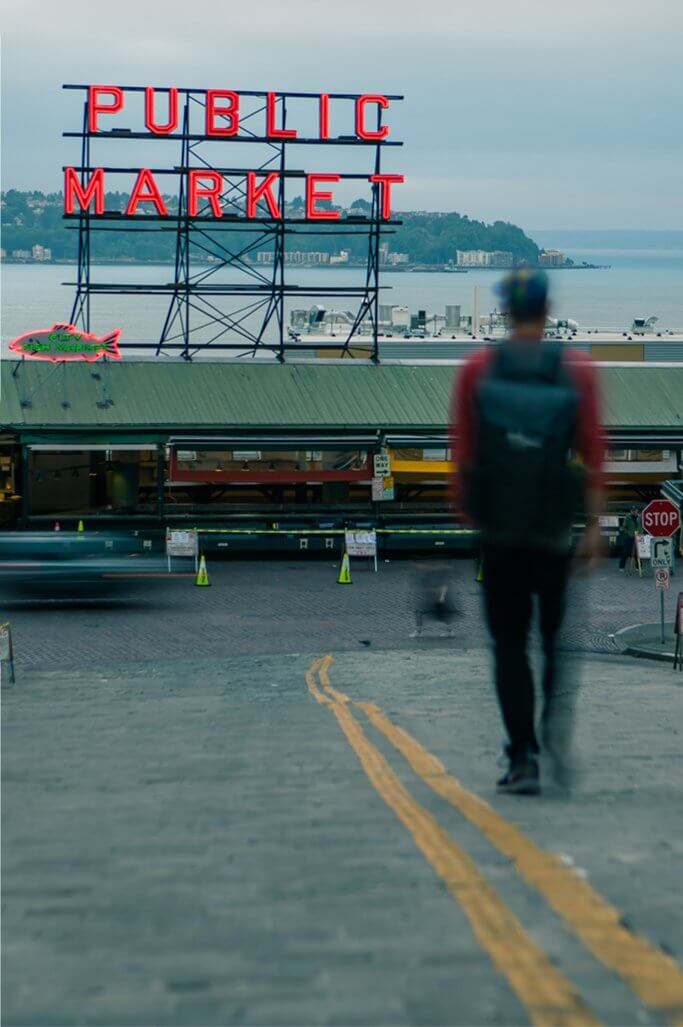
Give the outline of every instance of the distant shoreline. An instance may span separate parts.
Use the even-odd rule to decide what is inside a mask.
[[[508,271],[511,267],[501,266],[487,266],[450,269],[441,265],[408,265],[406,266],[380,266],[380,273],[421,273],[466,274],[472,271],[477,272],[481,271],[498,273]],[[147,260],[116,260],[111,258],[106,260],[91,260],[91,266],[138,267],[170,267],[172,262],[164,262],[157,259]],[[65,260],[30,260],[5,257],[0,260],[1,265],[40,267],[57,266],[66,267],[75,267],[75,261]],[[366,262],[359,262],[342,265],[315,264],[307,265],[300,264],[286,265],[288,270],[358,271],[366,267]],[[595,270],[609,270],[611,265],[581,263],[577,264],[542,267],[538,265],[529,265],[549,272],[560,271]],[[195,261],[194,266],[211,267],[212,263]],[[254,267],[271,267],[272,265],[254,265]]]

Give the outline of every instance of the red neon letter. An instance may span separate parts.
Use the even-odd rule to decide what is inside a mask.
[[[319,136],[321,140],[328,139],[329,137],[329,94],[324,93],[320,95],[320,107]]]
[[[386,138],[389,134],[389,128],[385,125],[378,130],[368,130],[365,126],[365,108],[368,103],[376,103],[379,107],[384,109],[389,107],[389,101],[384,95],[366,94],[357,98],[356,103],[356,133],[359,138],[369,140],[380,140]]]
[[[157,124],[154,119],[154,109],[155,91],[153,87],[146,87],[145,92],[145,125],[148,130],[156,134],[162,135],[169,134],[175,131],[178,126],[178,92],[177,88],[173,87],[168,90],[169,114],[169,119],[167,123],[163,125]]]
[[[275,124],[276,118],[276,109],[277,95],[273,92],[268,92],[266,106],[266,136],[272,138],[278,138],[282,139],[291,138],[296,138],[297,134],[296,130],[278,129]]]
[[[404,183],[404,176],[397,174],[379,174],[370,176],[369,179],[372,183],[379,183],[381,194],[381,218],[387,220],[391,218],[391,197],[390,192],[392,183]]]
[[[253,218],[256,214],[257,202],[264,198],[272,217],[278,219],[282,216],[276,200],[271,191],[272,187],[279,179],[279,174],[275,172],[269,173],[260,185],[256,184],[257,174],[250,170],[247,174],[247,218]]]
[[[335,220],[340,218],[340,210],[319,210],[316,206],[317,201],[332,201],[332,193],[328,191],[317,191],[316,187],[319,182],[338,182],[341,176],[337,174],[308,174],[306,178],[306,218],[317,220]]]
[[[126,210],[126,215],[134,215],[137,211],[137,207],[140,203],[153,202],[159,215],[167,215],[167,209],[150,169],[141,169],[139,173]]]
[[[94,195],[95,199],[95,213],[101,215],[104,211],[104,168],[96,168],[87,186],[81,186],[77,173],[73,167],[66,167],[65,172],[64,195],[64,209],[66,214],[74,214],[74,197],[77,201],[81,210],[88,210]]]
[[[99,113],[113,113],[122,109],[124,101],[122,88],[113,86],[89,86],[88,110],[89,132],[94,133],[98,131],[98,126],[97,122]],[[104,104],[98,102],[100,93],[112,96],[115,101],[111,104]]]
[[[236,135],[239,130],[239,94],[233,91],[223,90],[206,90],[206,136],[228,137]],[[216,126],[215,121],[218,117],[229,119],[229,125]],[[217,105],[219,100],[228,100],[227,105]]]
[[[195,217],[198,213],[198,197],[207,198],[215,218],[221,218],[223,213],[219,200],[220,195],[223,189],[223,177],[219,172],[208,170],[192,169],[189,173],[189,193],[188,204],[190,217]],[[199,185],[202,180],[210,180],[213,184],[209,186]]]

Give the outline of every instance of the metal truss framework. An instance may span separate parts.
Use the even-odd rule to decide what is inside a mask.
[[[157,355],[179,355],[187,361],[203,349],[235,351],[239,355],[255,355],[260,351],[284,360],[293,351],[333,349],[351,357],[351,345],[362,321],[368,326],[372,360],[378,362],[378,310],[380,283],[380,242],[401,221],[382,218],[380,183],[371,184],[371,208],[367,217],[345,216],[331,223],[286,215],[285,182],[306,177],[304,171],[287,168],[288,146],[363,147],[373,162],[366,173],[340,173],[341,180],[363,180],[382,173],[382,150],[403,143],[386,139],[364,140],[353,135],[321,140],[317,138],[273,139],[251,131],[247,123],[265,113],[267,92],[240,91],[240,97],[252,97],[253,109],[240,117],[240,135],[218,139],[191,132],[194,107],[206,109],[206,90],[181,88],[182,106],[181,129],[162,137],[180,143],[180,164],[149,169],[157,176],[177,177],[177,211],[164,215],[128,215],[122,212],[93,213],[89,210],[63,216],[78,230],[77,282],[72,310],[71,322],[90,332],[91,298],[99,294],[149,296],[167,295],[169,302],[158,343],[125,341],[119,345],[139,349],[153,349]],[[175,233],[174,281],[155,285],[93,281],[91,271],[91,238],[94,231],[154,231]],[[359,285],[300,286],[287,283],[285,256],[293,238],[304,235],[364,236],[367,248]],[[305,342],[289,333],[285,320],[285,298],[343,298],[356,308],[353,321],[336,342]],[[97,165],[110,174],[136,174],[136,168],[92,164],[92,140],[160,140],[152,131],[89,131],[88,86],[71,84],[63,87],[85,91],[82,130],[62,134],[81,141],[81,163],[75,168],[85,186]],[[218,198],[225,215],[219,220],[210,215],[208,201],[192,217],[189,213],[187,183],[190,169],[217,171],[224,175],[225,188]],[[255,217],[246,218],[244,181],[247,171],[278,172],[278,204],[282,217],[275,218],[258,206]],[[217,167],[205,158],[206,145],[256,143],[268,154],[254,167]],[[319,93],[278,93],[280,126],[286,128],[287,100],[318,99]],[[247,259],[263,246],[273,249],[273,260],[266,270]],[[329,94],[331,100],[355,102],[359,94]],[[377,105],[377,131],[382,127],[382,108]],[[144,87],[123,87],[126,92],[144,92]]]

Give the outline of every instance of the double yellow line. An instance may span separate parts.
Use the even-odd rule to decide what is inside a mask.
[[[540,893],[588,949],[603,964],[620,975],[640,1000],[664,1015],[674,1027],[683,1027],[683,972],[673,959],[621,925],[619,912],[555,855],[544,851],[518,829],[447,773],[442,763],[372,703],[357,702],[331,685],[329,674],[332,656],[315,659],[305,675],[312,696],[332,711],[373,786],[411,834],[417,846],[463,909],[477,938],[527,1010],[532,1024],[542,1027],[591,1027],[600,1023],[568,979],[552,965],[466,853],[454,842],[433,815],[413,799],[381,752],[371,743],[351,707],[361,710],[373,726],[385,736],[422,780],[477,827],[497,850],[510,859],[521,878]]]

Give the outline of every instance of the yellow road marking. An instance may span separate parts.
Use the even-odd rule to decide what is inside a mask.
[[[632,934],[621,924],[619,911],[562,862],[556,854],[546,852],[483,801],[448,774],[443,764],[403,729],[394,724],[375,704],[357,702],[371,723],[391,742],[425,783],[457,809],[486,836],[501,853],[512,860],[519,875],[531,886],[537,889],[598,960],[618,973],[645,1004],[663,1013],[675,1027],[683,1027],[683,973],[675,960],[643,938]],[[334,692],[323,666],[320,675],[323,686]]]
[[[349,707],[349,698],[332,688],[327,674],[332,658],[314,660],[306,675],[309,690],[316,700],[330,707],[373,786],[410,833],[416,845],[459,903],[470,923],[476,937],[523,1004],[536,1027],[597,1027],[601,1023],[588,1008],[571,983],[549,960],[527,934],[518,920],[483,876],[469,856],[457,845],[430,813],[417,803],[400,781],[383,755],[368,739]],[[317,673],[324,690],[320,690],[315,677]]]

